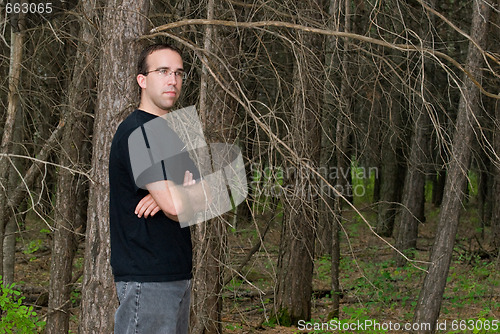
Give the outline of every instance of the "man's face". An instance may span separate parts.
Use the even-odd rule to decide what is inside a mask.
[[[183,71],[183,62],[181,56],[175,51],[168,49],[164,49],[155,51],[148,56],[146,60],[148,71],[153,71],[146,75],[140,74],[137,77],[137,82],[142,89],[141,98],[141,103],[140,108],[148,112],[153,113],[158,115],[162,115],[169,111],[178,99],[182,86],[182,77],[176,77],[175,72]]]

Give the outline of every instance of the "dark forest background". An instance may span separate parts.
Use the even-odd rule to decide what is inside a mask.
[[[231,142],[242,148],[250,194],[242,205],[212,221],[192,227],[195,255],[191,333],[250,332],[257,329],[284,332],[303,321],[374,319],[436,324],[437,320],[473,319],[475,328],[494,321],[500,314],[498,263],[500,244],[500,56],[499,1],[491,0],[343,0],[210,0],[192,1],[98,0],[33,3],[3,0],[1,4],[0,77],[0,274],[4,291],[14,283],[37,313],[26,318],[42,320],[32,328],[47,333],[110,333],[117,301],[109,264],[108,190],[107,167],[110,142],[118,123],[139,104],[134,72],[139,51],[146,43],[170,41],[182,49],[188,74],[179,107],[196,104],[208,142]],[[2,321],[7,327],[9,310],[2,308]],[[468,327],[454,329],[461,333],[474,330]],[[412,332],[432,333],[433,327]],[[20,296],[9,294],[11,302]]]

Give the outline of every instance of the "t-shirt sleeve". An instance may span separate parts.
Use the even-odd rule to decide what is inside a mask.
[[[128,183],[133,185],[135,191],[137,191],[141,188],[137,186],[134,178],[129,151],[128,143],[125,135],[117,142],[118,150],[117,148],[118,156],[114,159],[118,159],[124,167],[126,174],[129,179]],[[122,178],[126,175],[122,173]]]
[[[155,162],[151,152],[147,137],[144,132],[143,127],[142,126],[137,128],[129,135],[128,140],[124,141],[123,146],[123,150],[127,152],[130,169],[130,173],[134,184],[137,189],[146,189],[146,185],[150,183],[168,179],[164,161]]]
[[[169,180],[177,184],[182,184],[184,179],[184,175],[187,170],[193,173],[195,180],[200,177],[199,172],[188,153],[185,149],[185,145],[174,132],[162,122],[149,122],[134,130],[130,135],[128,139],[128,149],[130,156],[130,163],[134,181],[137,187],[145,189],[145,186],[150,183],[162,180]]]

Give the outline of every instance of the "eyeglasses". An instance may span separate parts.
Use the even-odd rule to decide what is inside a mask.
[[[186,79],[187,75],[184,71],[179,71],[181,70],[175,71],[173,71],[169,69],[165,68],[161,68],[153,70],[144,73],[144,75],[148,75],[149,73],[156,72],[162,77],[167,77],[173,74],[176,79],[180,79],[182,80]]]

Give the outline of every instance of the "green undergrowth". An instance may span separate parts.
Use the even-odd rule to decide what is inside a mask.
[[[40,333],[45,325],[44,321],[40,320],[37,314],[34,310],[33,306],[29,306],[22,304],[25,297],[21,296],[21,292],[15,289],[15,283],[4,285],[0,275],[0,313],[1,317],[0,324],[0,333]]]
[[[424,271],[410,263],[403,267],[396,267],[393,260],[378,259],[374,256],[368,262],[364,253],[356,257],[344,255],[340,264],[342,295],[339,319],[327,319],[323,316],[315,318],[307,323],[297,326],[298,332],[321,333],[396,333],[395,326],[411,325],[421,286],[425,275]],[[455,252],[448,279],[441,310],[440,322],[442,326],[438,333],[487,333],[500,332],[500,323],[497,316],[500,309],[498,294],[500,290],[500,276],[495,262],[482,259],[476,255],[468,255]],[[330,271],[331,265],[329,257],[323,257],[315,261],[315,280],[321,282],[327,281],[330,285]],[[323,298],[323,304],[329,305],[330,295]]]
[[[368,225],[375,226],[377,217],[376,206],[372,205],[373,191],[376,175],[353,164],[351,168],[353,186],[364,190],[362,196],[354,196],[354,203],[360,212],[356,212],[346,205],[344,211],[340,236],[341,252],[340,273],[341,299],[338,319],[329,319],[332,313],[331,282],[331,257],[322,255],[315,259],[313,284],[312,311],[311,321],[288,327],[282,327],[293,322],[286,310],[275,313],[276,302],[274,294],[277,283],[276,276],[281,216],[275,214],[284,211],[280,200],[263,191],[253,207],[265,218],[258,222],[261,231],[270,218],[274,216],[271,231],[265,238],[263,247],[252,259],[241,274],[249,281],[237,278],[226,287],[232,320],[227,321],[234,327],[225,327],[231,331],[240,332],[259,324],[259,328],[267,329],[281,333],[305,332],[314,333],[386,333],[409,332],[402,330],[398,331],[382,326],[390,324],[412,324],[413,318],[438,222],[439,208],[430,203],[432,196],[432,182],[426,182],[426,219],[419,227],[419,246],[406,254],[416,262],[407,263],[404,267],[397,267],[394,261],[394,252],[390,245],[396,244],[394,238],[380,238],[375,236]],[[472,174],[470,179],[469,200],[464,202],[464,207],[438,323],[447,325],[446,329],[438,329],[437,333],[497,333],[493,329],[494,321],[500,313],[500,278],[496,256],[491,254],[486,259],[480,242],[487,246],[487,230],[478,219],[475,191],[476,178]],[[247,250],[258,241],[255,226],[246,226],[232,235]],[[272,174],[268,171],[255,176],[254,181],[263,181],[259,186],[271,183],[275,186],[284,184],[280,173]],[[348,326],[373,323],[371,327],[353,330]],[[257,290],[266,291],[265,295],[258,296]],[[239,317],[233,314],[239,312]]]

